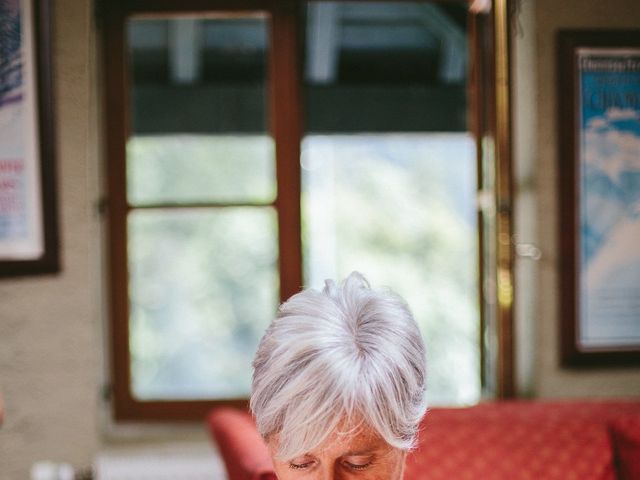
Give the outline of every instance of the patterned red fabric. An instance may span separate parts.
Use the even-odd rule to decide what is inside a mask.
[[[608,430],[609,423],[622,416],[640,412],[640,402],[610,401],[571,402],[514,401],[482,404],[474,407],[458,409],[434,409],[428,413],[422,425],[418,449],[409,455],[405,480],[471,479],[481,478],[490,480],[559,479],[600,480],[615,478],[612,442]]]
[[[622,480],[640,480],[640,414],[625,416],[618,418],[612,422],[611,427],[613,439],[615,446],[619,478]]]
[[[254,421],[248,412],[230,408],[216,408],[209,415],[207,419],[208,428],[217,445],[224,462],[229,480],[277,480],[272,464],[268,449],[256,429]]]
[[[640,480],[640,401],[609,401],[569,402],[520,401],[488,403],[466,408],[435,408],[428,413],[421,427],[418,448],[408,456],[404,480],[534,480],[614,480],[616,460],[622,480]],[[228,472],[229,480],[276,480],[268,450],[255,428],[252,418],[247,412],[225,408],[217,408],[208,417],[209,429],[217,442]],[[614,455],[614,444],[619,455]]]

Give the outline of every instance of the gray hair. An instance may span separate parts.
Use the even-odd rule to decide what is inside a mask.
[[[265,439],[278,434],[278,458],[291,459],[315,449],[345,420],[361,420],[371,427],[391,446],[407,451],[414,446],[419,423],[426,410],[425,395],[425,349],[419,329],[408,307],[402,298],[390,291],[373,291],[361,273],[354,272],[340,284],[327,279],[323,292],[307,289],[293,296],[283,304],[260,342],[253,364],[254,368],[250,406],[261,434]]]

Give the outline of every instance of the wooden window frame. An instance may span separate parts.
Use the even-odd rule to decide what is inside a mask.
[[[129,18],[148,16],[175,16],[210,12],[265,13],[269,18],[268,83],[269,111],[268,126],[276,147],[277,196],[273,204],[277,211],[279,256],[280,299],[285,300],[303,286],[300,196],[301,192],[299,159],[302,129],[301,63],[300,34],[303,0],[99,0],[96,9],[103,34],[102,55],[105,82],[104,99],[105,127],[105,177],[107,181],[108,246],[110,329],[111,404],[115,421],[201,421],[212,407],[219,405],[247,406],[247,399],[219,400],[138,400],[132,396],[129,342],[129,311],[127,253],[127,215],[129,208],[126,197],[126,142],[130,130],[126,33],[126,23]],[[487,181],[481,173],[489,160],[495,179],[493,189],[497,218],[480,233],[480,264],[481,339],[486,329],[493,329],[497,335],[495,376],[483,366],[487,363],[486,344],[481,344],[482,384],[490,386],[492,396],[507,398],[514,395],[513,368],[513,253],[511,242],[500,241],[511,237],[512,226],[509,81],[508,76],[509,0],[494,0],[494,7],[489,13],[470,15],[470,38],[472,57],[483,58],[471,66],[470,85],[471,130],[477,138],[478,154],[478,184],[481,188]],[[488,242],[495,244],[496,264],[490,275],[497,288],[487,289],[482,246]],[[486,55],[478,45],[486,46],[487,39],[497,55]],[[485,213],[479,210],[479,230],[483,229]],[[487,139],[494,147],[491,153],[486,151]],[[483,308],[488,304],[496,306],[493,310]]]
[[[108,209],[109,221],[108,236],[109,244],[110,288],[112,403],[115,420],[201,420],[213,406],[220,404],[242,406],[246,405],[246,399],[215,400],[138,400],[131,393],[131,376],[129,342],[129,308],[127,258],[127,215],[131,207],[126,202],[126,141],[130,131],[127,59],[125,28],[127,20],[140,16],[170,16],[220,11],[234,13],[266,13],[269,17],[270,45],[268,51],[269,115],[268,119],[269,129],[276,146],[277,196],[273,204],[277,212],[278,226],[278,249],[287,255],[278,255],[280,300],[284,300],[299,290],[302,284],[302,258],[300,232],[301,227],[299,198],[300,194],[300,125],[298,27],[298,2],[242,0],[238,1],[147,1],[141,0],[104,3],[102,13],[105,35],[103,56],[106,75],[106,89],[105,94]]]

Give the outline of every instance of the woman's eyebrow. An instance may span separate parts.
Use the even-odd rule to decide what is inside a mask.
[[[349,451],[343,454],[342,457],[355,456],[362,456],[373,455],[379,449],[375,448],[369,448],[371,449],[361,450],[357,450]]]
[[[289,460],[290,462],[296,460],[311,458],[317,458],[316,456],[311,453],[306,453],[301,455],[300,455]]]

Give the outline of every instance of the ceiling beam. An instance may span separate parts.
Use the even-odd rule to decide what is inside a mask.
[[[180,18],[169,21],[169,47],[168,51],[169,57],[169,66],[171,83],[180,85],[191,85],[200,81],[202,70],[202,25],[200,20],[188,18]]]
[[[468,56],[467,51],[467,38],[465,33],[461,27],[445,12],[436,5],[427,3],[420,5],[420,12],[419,19],[426,26],[428,30],[440,40],[441,44],[441,62],[439,66],[439,77],[442,82],[458,84],[464,82],[466,76],[467,60]]]
[[[308,19],[306,45],[307,51],[307,62],[305,68],[306,79],[312,84],[330,84],[336,82],[340,49],[340,18],[339,5],[335,2],[309,2],[308,7]]]

